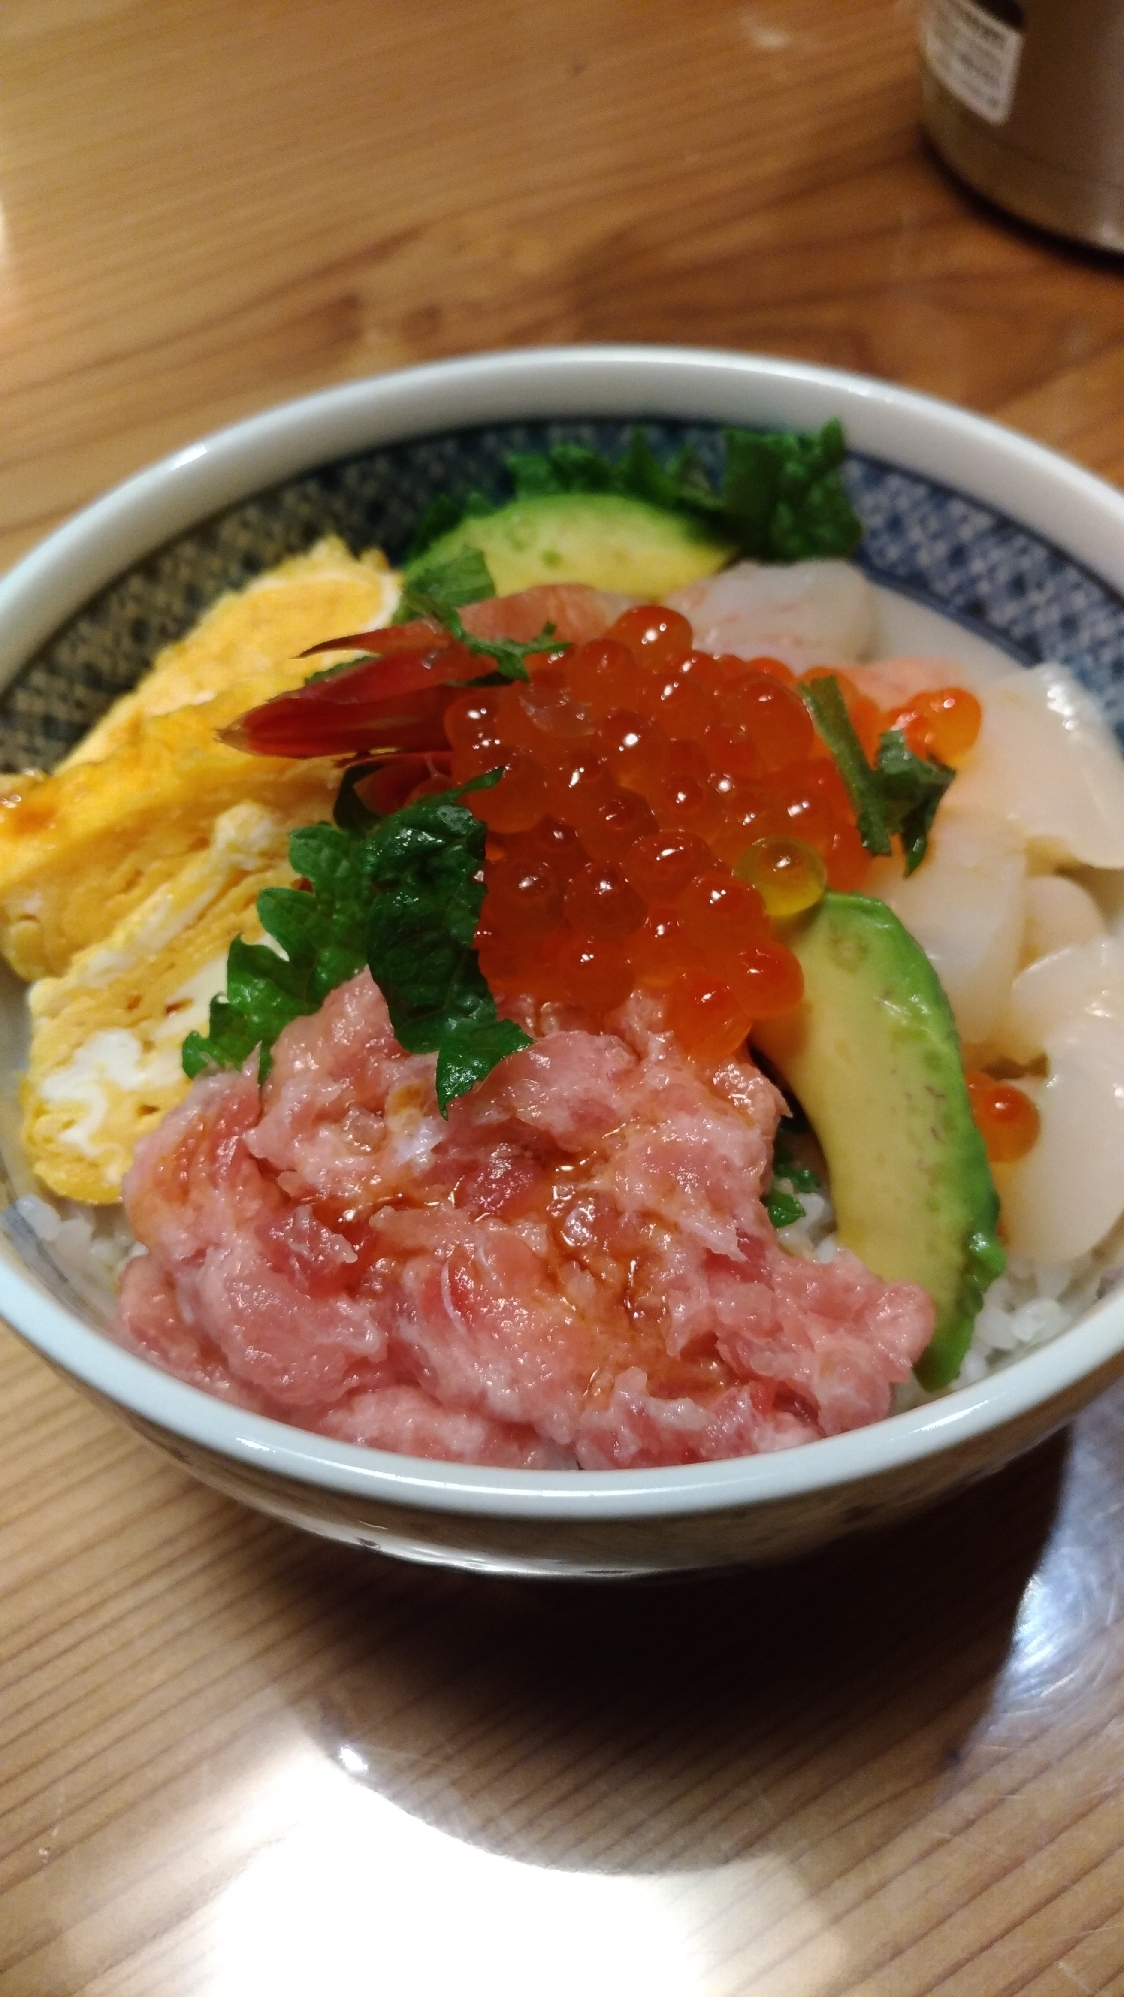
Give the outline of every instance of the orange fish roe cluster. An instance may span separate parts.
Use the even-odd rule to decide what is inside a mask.
[[[489,829],[485,906],[477,941],[482,969],[495,991],[575,1003],[598,1023],[640,984],[666,989],[669,1021],[687,1049],[705,1059],[720,1059],[741,1044],[754,1021],[788,1010],[803,995],[800,965],[773,926],[813,905],[827,886],[861,887],[869,865],[844,784],[817,739],[792,673],[778,661],[696,651],[687,619],[664,606],[640,606],[624,613],[603,637],[533,662],[530,683],[470,688],[453,700],[444,717],[455,784],[503,764],[503,780],[469,800]],[[840,679],[856,727],[874,750],[886,717]]]

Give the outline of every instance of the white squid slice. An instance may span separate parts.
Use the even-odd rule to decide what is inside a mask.
[[[1013,1250],[1037,1260],[1067,1262],[1096,1246],[1124,1211],[1124,941],[1105,934],[1046,955],[1019,972],[996,1037],[1001,1052],[1017,1062],[1046,1058],[1047,1078],[1024,1077],[1019,1084],[1037,1105],[1042,1121],[1040,1136],[1030,1153],[1015,1165],[995,1168],[1008,1240]]]
[[[863,891],[883,898],[926,952],[949,998],[963,1044],[972,1051],[987,1046],[1009,997],[1023,935],[1026,862],[1021,840],[1000,818],[963,814],[951,819],[938,815],[925,860],[913,876],[903,877],[899,858],[876,861]]]
[[[1030,1064],[1046,1054],[1052,1038],[1084,1016],[1107,1017],[1124,1025],[1124,940],[1106,934],[1084,943],[1071,944],[1022,968],[1011,987],[1008,1002],[994,1032],[996,1052],[1019,1064]]]
[[[1040,1136],[1031,1151],[1017,1164],[993,1168],[1001,1199],[1004,1233],[1012,1251],[1040,1262],[1066,1263],[1092,1249],[1110,1231],[1124,1210],[1124,1018],[1088,1011],[1049,1032],[1045,1046],[1049,1074],[1044,1081],[1028,1077],[1019,1084],[1037,1105],[1041,1119]]]
[[[1092,895],[1075,881],[1063,875],[1044,875],[1030,878],[1026,885],[1026,917],[1019,962],[1024,966],[1074,945],[1083,945],[1105,934],[1106,922]]]
[[[674,592],[666,602],[689,618],[698,648],[747,658],[764,655],[778,658],[798,672],[812,664],[855,661],[869,655],[876,633],[876,599],[870,583],[851,563],[827,558],[776,566],[744,561]]]
[[[1094,700],[1061,665],[1045,664],[1005,675],[983,697],[983,722],[978,740],[962,766],[941,810],[948,816],[986,811],[1003,817],[1026,841],[1032,860],[1049,867],[1082,864],[1099,868],[1124,867],[1124,759]]]

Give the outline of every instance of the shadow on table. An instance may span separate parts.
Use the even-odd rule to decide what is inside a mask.
[[[643,1585],[509,1583],[394,1567],[339,1548],[323,1548],[313,1571],[328,1645],[349,1658],[297,1712],[326,1754],[397,1806],[450,1835],[515,1859],[570,1868],[638,1872],[724,1865],[763,1839],[796,1847],[866,1817],[874,1835],[892,1835],[949,1783],[1013,1666],[1012,1634],[1030,1580],[1045,1558],[1071,1571],[1063,1540],[1084,1528],[1074,1510],[1069,1440],[1061,1437],[920,1519],[774,1570]],[[357,1635],[367,1655],[356,1665]]]

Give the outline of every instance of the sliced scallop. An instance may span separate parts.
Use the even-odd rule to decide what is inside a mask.
[[[950,1001],[962,1041],[971,1051],[987,1046],[1009,998],[1023,936],[1026,863],[1021,838],[999,818],[963,814],[951,819],[941,814],[936,821],[925,860],[913,876],[903,877],[900,858],[876,861],[864,890],[886,901],[929,957]]]
[[[1027,880],[1025,899],[1025,923],[1019,962],[1024,966],[1069,947],[1094,941],[1106,932],[1105,920],[1093,896],[1075,881],[1064,875],[1042,875]]]
[[[948,816],[985,812],[1001,816],[1026,842],[1032,861],[1044,867],[1083,865],[1099,868],[1124,868],[1124,758],[1094,699],[1066,669],[1054,663],[1006,674],[983,697],[983,720],[977,744],[965,759],[941,812]]]
[[[1029,1065],[1045,1055],[1051,1037],[1085,1013],[1124,1020],[1124,940],[1105,935],[1082,944],[1071,944],[1024,967],[1014,980],[994,1034],[996,1051],[1008,1060]]]
[[[1106,1236],[1124,1211],[1124,1018],[1089,1009],[1049,1031],[1045,1044],[1048,1075],[1043,1081],[1029,1076],[1019,1083],[1040,1110],[1041,1130],[1035,1146],[1016,1164],[994,1168],[1002,1203],[1003,1232],[1012,1251],[1040,1262],[1064,1264],[1090,1251]]]

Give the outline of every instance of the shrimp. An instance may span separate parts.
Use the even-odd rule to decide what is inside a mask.
[[[871,585],[853,564],[833,559],[819,559],[767,567],[746,560],[673,593],[666,602],[690,619],[697,647],[717,654],[732,653],[744,658],[760,655],[775,656],[797,671],[827,661],[849,662],[869,656],[876,633],[876,600]]]

